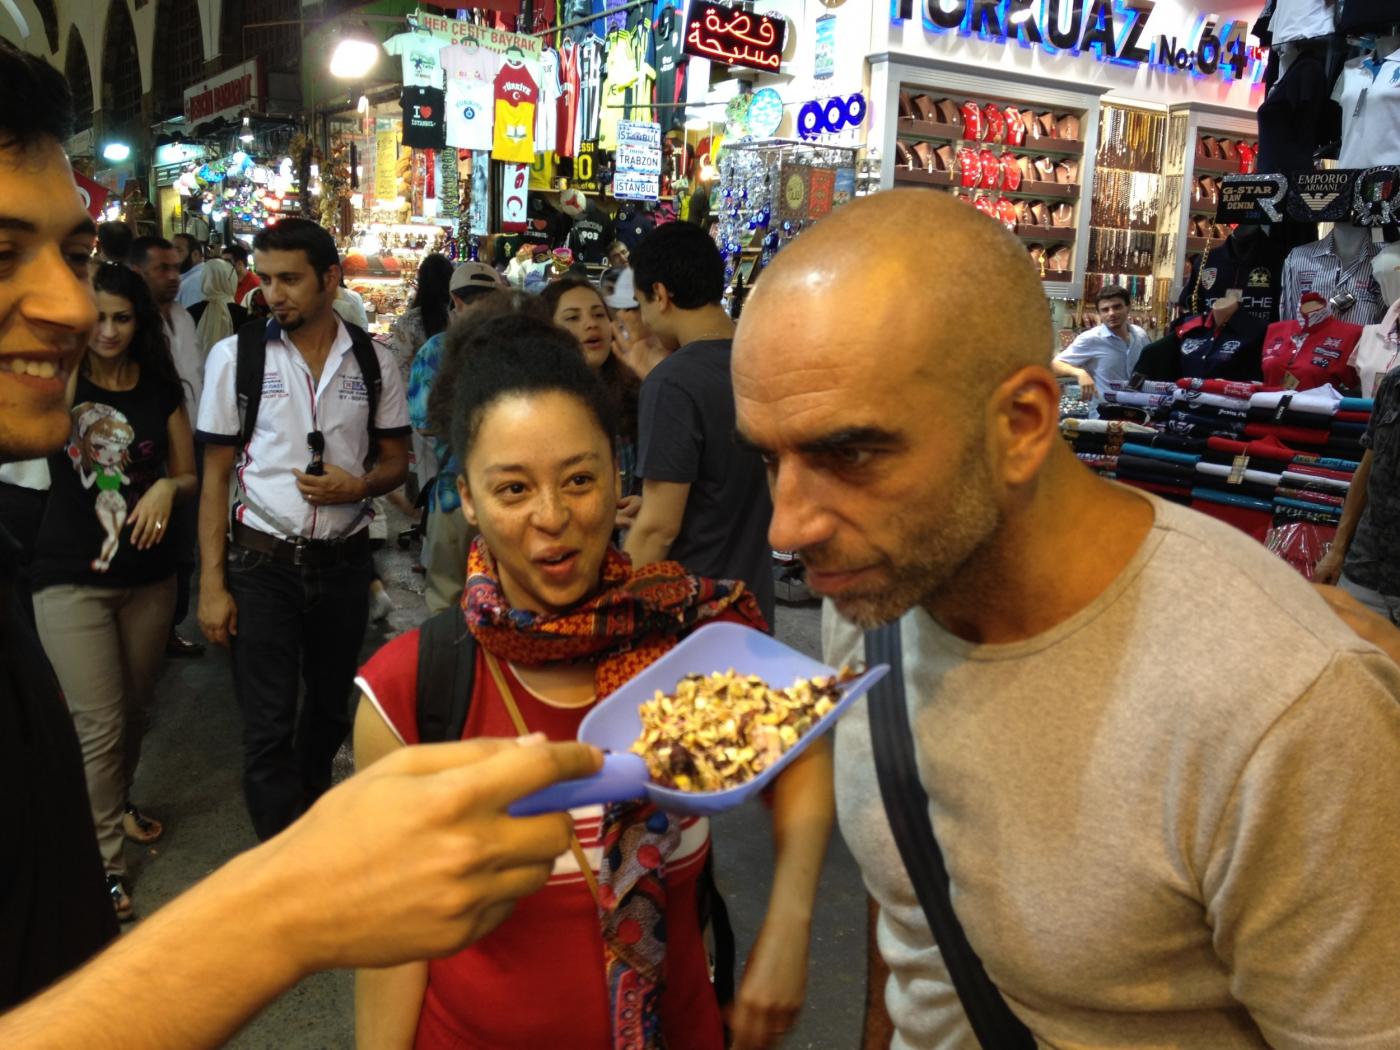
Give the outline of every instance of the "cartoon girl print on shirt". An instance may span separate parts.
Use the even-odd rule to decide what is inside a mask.
[[[74,427],[67,452],[85,489],[96,487],[95,512],[106,535],[100,553],[90,564],[94,572],[107,572],[118,550],[121,530],[128,515],[127,500],[120,490],[132,482],[125,470],[130,461],[129,450],[135,438],[134,429],[123,414],[108,405],[85,402],[73,408]]]

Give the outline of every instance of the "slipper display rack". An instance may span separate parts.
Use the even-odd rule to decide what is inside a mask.
[[[1051,298],[1079,298],[1086,267],[1087,161],[1094,156],[1099,95],[1065,89],[1062,83],[1033,78],[1017,79],[970,74],[965,67],[926,61],[912,67],[879,62],[872,65],[872,97],[886,101],[883,185],[924,187],[949,192],[1001,222],[1027,246]]]

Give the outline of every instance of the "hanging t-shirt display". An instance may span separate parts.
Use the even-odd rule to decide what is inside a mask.
[[[598,143],[601,150],[615,150],[617,145],[617,125],[626,116],[624,108],[626,94],[636,82],[638,74],[633,34],[623,29],[611,31],[605,43],[606,54],[598,119]]]
[[[537,152],[547,153],[558,151],[558,128],[559,102],[562,91],[560,79],[560,57],[558,52],[548,48],[542,51],[540,62],[539,98],[536,111],[535,146]]]
[[[614,240],[614,226],[608,214],[591,201],[584,213],[575,219],[566,244],[574,252],[576,257],[587,263],[600,264],[606,262],[608,248]]]
[[[1201,313],[1208,310],[1230,289],[1241,291],[1241,309],[1268,324],[1279,320],[1281,276],[1287,251],[1281,230],[1266,233],[1260,228],[1241,227],[1224,242],[1209,252],[1186,283],[1179,302],[1182,309],[1190,313]]]
[[[570,230],[571,220],[551,205],[542,195],[530,195],[527,206],[527,227],[523,235],[525,243],[544,245],[553,248],[564,244]]]
[[[444,92],[440,89],[414,86],[404,88],[401,103],[403,113],[402,142],[404,146],[416,149],[442,149],[445,145],[445,103]]]
[[[383,43],[385,52],[401,57],[403,82],[405,86],[420,86],[438,88],[443,87],[443,72],[438,52],[445,46],[442,40],[424,31],[400,33]]]
[[[630,251],[635,249],[642,239],[657,226],[656,219],[650,212],[643,208],[625,207],[618,212],[616,227],[616,236]]]
[[[602,86],[604,70],[603,40],[591,35],[578,45],[578,62],[580,89],[575,138],[575,151],[583,141],[597,141],[602,100]]]
[[[561,93],[558,100],[558,128],[557,151],[561,157],[574,157],[578,140],[576,136],[581,86],[577,46],[571,41],[565,41],[559,56],[559,64]]]
[[[539,96],[538,88],[518,49],[509,50],[495,78],[495,121],[493,155],[494,160],[528,165],[534,162],[535,111]]]
[[[1332,98],[1341,105],[1343,127],[1342,143],[1338,161],[1338,167],[1361,169],[1379,165],[1400,164],[1400,48],[1382,58],[1374,53],[1347,62],[1334,86]]]
[[[499,56],[472,40],[443,49],[440,57],[445,75],[447,118],[446,136],[448,144],[464,149],[489,151],[493,145],[495,88],[494,83]]]
[[[662,125],[663,131],[681,128],[684,123],[684,106],[667,104],[681,103],[685,97],[685,79],[689,61],[683,50],[683,15],[677,8],[666,6],[661,12],[654,26],[656,86],[655,94],[658,105],[654,119]]]

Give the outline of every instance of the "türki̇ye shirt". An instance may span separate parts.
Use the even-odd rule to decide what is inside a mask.
[[[1103,594],[1068,620],[1033,638],[999,646],[960,641],[919,610],[901,620],[907,696],[929,813],[950,874],[953,905],[972,945],[1013,1009],[1044,1046],[1097,1050],[1160,1047],[1393,1050],[1400,1042],[1400,730],[1400,669],[1347,628],[1299,574],[1235,528],[1153,498],[1155,524],[1136,555]],[[841,829],[880,908],[877,943],[892,972],[884,996],[898,1031],[892,1050],[944,1050],[976,1047],[892,838],[875,775],[864,699],[836,727],[837,796]],[[823,656],[836,666],[864,658],[860,632],[827,610]]]

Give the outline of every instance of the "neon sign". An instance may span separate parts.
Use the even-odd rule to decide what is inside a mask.
[[[1263,77],[1268,51],[1247,44],[1248,22],[1238,21],[1219,23],[1211,16],[1198,16],[1189,32],[1154,33],[1148,28],[1156,0],[922,0],[921,22],[925,30],[940,35],[950,32],[1003,44],[1011,42],[1053,54],[1090,52],[1099,60],[1127,66],[1146,65],[1169,72],[1188,72],[1197,77],[1215,76],[1258,83]],[[892,0],[891,19],[895,24],[915,18],[915,0]]]
[[[728,65],[738,65],[769,72],[778,72],[785,43],[786,25],[782,19],[756,14],[703,0],[692,0],[688,12],[684,49],[686,54],[716,61]]]

